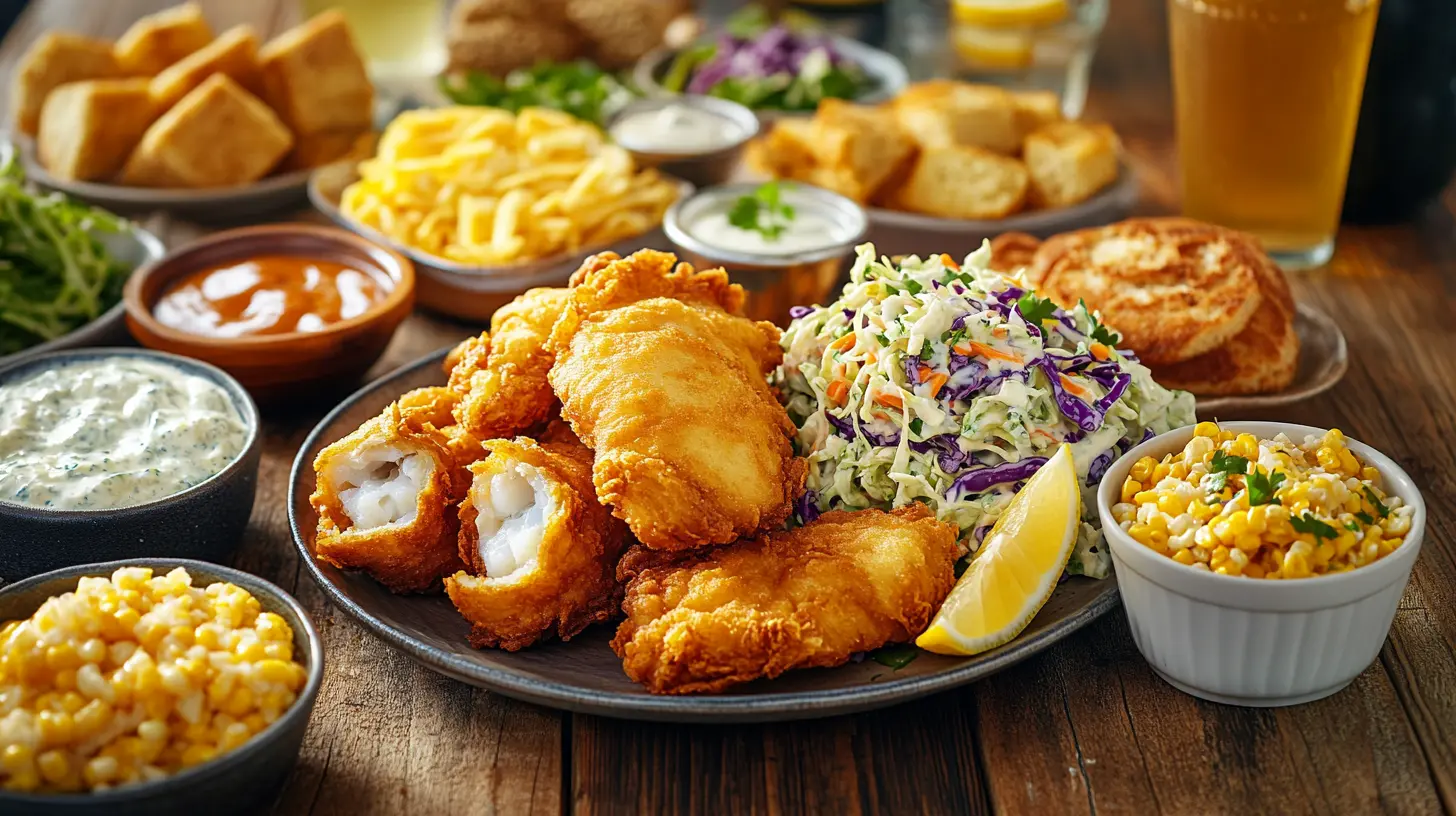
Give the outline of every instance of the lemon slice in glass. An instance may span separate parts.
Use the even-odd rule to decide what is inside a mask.
[[[997,647],[1016,637],[1030,622],[1052,594],[1075,546],[1079,531],[1081,493],[1070,447],[1065,444],[1034,474],[996,522],[928,628],[915,642],[922,649],[949,655],[974,655]]]
[[[1033,35],[1021,30],[1003,30],[963,24],[959,24],[952,27],[952,46],[967,67],[994,70],[1011,70],[1029,67],[1033,61]]]
[[[965,23],[998,27],[1021,26],[1040,26],[1054,24],[1066,18],[1070,12],[1068,0],[953,0],[952,9],[955,19]]]

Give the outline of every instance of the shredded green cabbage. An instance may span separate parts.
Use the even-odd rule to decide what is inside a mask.
[[[783,337],[785,361],[775,378],[798,429],[796,447],[810,462],[807,491],[797,510],[802,522],[827,509],[885,508],[921,500],[961,529],[964,546],[973,551],[1023,482],[1064,442],[1069,443],[1084,487],[1082,531],[1066,572],[1101,578],[1111,572],[1096,520],[1094,487],[1115,458],[1145,438],[1194,421],[1193,396],[1158,386],[1132,353],[1115,349],[1120,338],[1082,304],[1067,311],[1039,298],[1019,281],[989,269],[990,249],[986,243],[957,268],[947,256],[877,260],[873,245],[860,245],[849,283],[831,305],[798,310]]]

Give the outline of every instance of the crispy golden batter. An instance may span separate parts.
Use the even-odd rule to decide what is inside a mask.
[[[802,485],[807,465],[793,456],[789,440],[795,428],[767,386],[763,374],[783,359],[775,326],[728,315],[721,307],[741,304],[742,291],[717,270],[698,274],[669,254],[645,251],[597,267],[582,277],[550,341],[556,360],[549,379],[576,434],[597,453],[594,473],[597,495],[649,548],[680,549],[730,541],[782,523]],[[691,301],[672,299],[673,292]]]
[[[462,395],[468,391],[470,376],[477,370],[481,370],[486,366],[489,354],[490,340],[489,332],[485,331],[478,335],[463,340],[450,350],[442,363],[442,370],[449,379],[448,386]]]
[[[553,359],[545,344],[572,293],[566,288],[538,288],[529,290],[494,314],[491,323],[488,354],[482,367],[481,353],[485,335],[472,346],[461,350],[461,360],[451,375],[451,386],[465,394],[456,409],[457,421],[478,439],[508,438],[530,432],[556,414],[556,401],[547,378]]]
[[[1184,218],[1144,218],[1058,235],[1040,244],[1028,277],[1040,293],[1067,307],[1082,299],[1123,336],[1123,343],[1149,364],[1166,364],[1188,359],[1222,345],[1246,328],[1262,300],[1259,283],[1266,260],[1255,240],[1236,232]]]
[[[1030,234],[1019,232],[1001,233],[990,241],[992,253],[990,268],[1006,274],[1010,274],[1029,267],[1037,249],[1041,243],[1040,239]]]
[[[758,678],[773,678],[791,669],[834,666],[846,662],[853,654],[912,639],[926,627],[954,583],[953,567],[957,554],[955,526],[937,521],[925,505],[913,504],[891,511],[829,512],[805,527],[737,542],[700,554],[665,555],[632,548],[619,565],[618,578],[628,582],[623,608],[627,615],[612,643],[628,676],[658,694],[715,692]]]
[[[401,404],[421,396],[414,391],[350,434],[321,450],[314,463],[318,486],[309,500],[319,516],[314,552],[321,560],[339,567],[364,570],[394,592],[420,592],[438,585],[440,578],[460,568],[456,536],[458,521],[453,506],[466,487],[446,437],[427,422],[419,422],[425,415]],[[401,499],[393,512],[383,509],[389,498],[368,498],[383,495],[382,485],[402,479],[406,482],[398,487],[400,496],[414,490],[414,504],[410,513]],[[361,514],[367,513],[368,527],[357,526],[346,505],[352,503]]]
[[[540,444],[525,438],[486,441],[489,457],[471,466],[473,485],[460,507],[460,554],[468,568],[446,579],[446,590],[459,611],[472,623],[471,645],[516,651],[554,634],[567,641],[591,624],[616,617],[622,592],[615,578],[615,566],[629,538],[626,526],[597,502],[591,480],[592,452],[575,439]],[[506,471],[540,479],[551,500],[539,530],[537,551],[517,564],[507,541],[487,541],[496,548],[494,558],[516,568],[504,575],[493,575],[482,547],[479,506],[492,507],[493,479]],[[498,527],[494,538],[509,537],[509,531]],[[500,524],[499,516],[491,515],[486,522]]]

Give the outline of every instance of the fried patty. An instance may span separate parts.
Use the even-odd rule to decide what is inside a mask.
[[[1023,232],[1009,232],[1001,234],[990,240],[992,257],[989,265],[991,269],[1007,274],[1029,267],[1041,242],[1039,238]]]
[[[1213,351],[1243,332],[1261,305],[1263,289],[1276,290],[1275,285],[1265,281],[1267,260],[1256,241],[1241,233],[1184,218],[1143,218],[1057,235],[1042,243],[1035,252],[1027,279],[1043,294],[1065,307],[1073,307],[1080,298],[1101,314],[1103,320],[1122,334],[1123,346],[1134,351],[1148,364],[1169,365]]]
[[[1217,396],[1277,392],[1289,386],[1295,376],[1299,352],[1299,341],[1293,326],[1293,308],[1286,285],[1279,274],[1277,286],[1272,286],[1261,278],[1264,289],[1262,303],[1244,330],[1218,348],[1187,360],[1165,365],[1150,365],[1154,379],[1163,386],[1190,391],[1198,395]],[[1282,285],[1284,297],[1278,291]]]

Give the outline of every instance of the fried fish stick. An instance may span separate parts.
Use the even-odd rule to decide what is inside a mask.
[[[314,550],[321,560],[342,568],[363,570],[394,592],[424,592],[461,566],[456,543],[457,517],[453,507],[466,487],[455,452],[451,450],[449,438],[425,420],[439,408],[430,401],[439,394],[412,392],[350,434],[323,449],[315,459],[316,489],[309,499],[319,518]]]
[[[926,628],[954,583],[954,563],[958,555],[956,526],[937,521],[926,506],[914,503],[888,513],[877,510],[829,512],[804,527],[745,540],[700,553],[663,554],[632,548],[619,564],[618,577],[627,582],[623,607],[627,616],[611,644],[629,677],[659,695],[714,692],[759,678],[773,678],[791,669],[841,665],[856,653],[911,640]]]
[[[538,288],[529,290],[496,312],[492,318],[485,365],[480,366],[480,342],[471,347],[456,347],[461,353],[459,362],[451,374],[451,386],[465,395],[455,410],[460,425],[477,439],[510,438],[537,428],[555,414],[556,401],[546,377],[554,359],[545,344],[571,293],[566,288]]]
[[[446,579],[447,592],[461,614],[472,623],[470,642],[477,647],[499,647],[513,652],[553,635],[567,641],[591,624],[617,616],[622,593],[615,577],[615,566],[629,538],[626,527],[596,501],[591,480],[592,453],[567,432],[552,434],[567,441],[538,443],[526,438],[486,441],[487,457],[471,466],[472,487],[460,507],[459,550],[468,568]]]
[[[741,304],[742,292],[721,269],[698,273],[669,254],[645,250],[580,272],[570,302],[553,330],[550,347],[556,361],[548,377],[563,405],[562,415],[596,455],[594,477],[598,499],[613,508],[643,544],[656,549],[682,549],[730,541],[782,523],[802,486],[807,466],[791,452],[794,427],[768,387],[763,375],[782,360],[778,329],[728,313]]]

